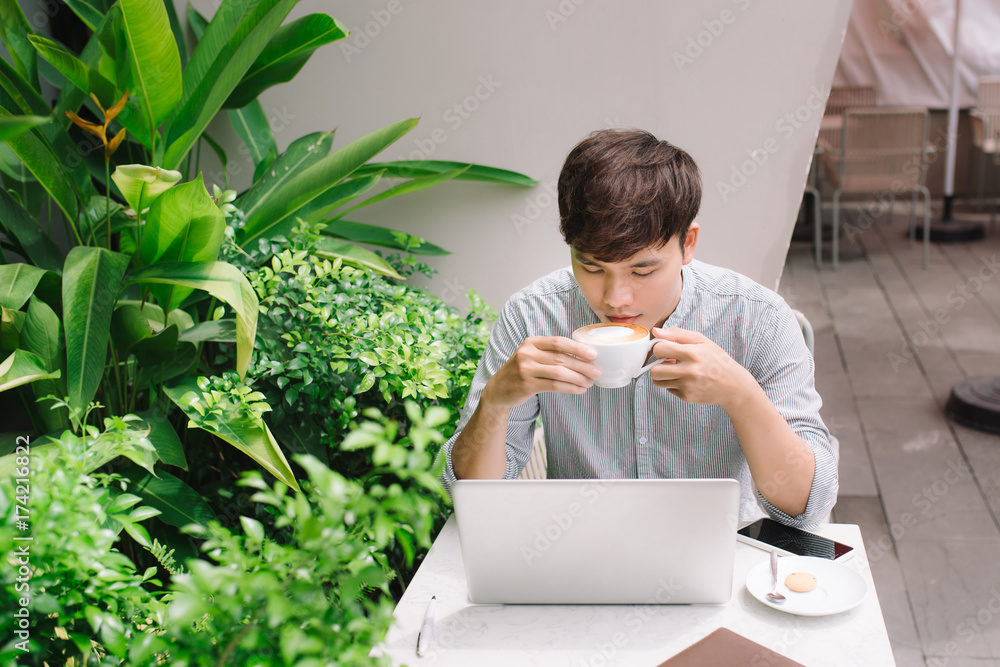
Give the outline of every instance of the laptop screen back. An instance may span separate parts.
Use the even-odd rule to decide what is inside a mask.
[[[720,603],[731,598],[740,484],[730,479],[683,479],[679,480],[458,480],[452,490],[470,596],[475,603],[649,604]]]

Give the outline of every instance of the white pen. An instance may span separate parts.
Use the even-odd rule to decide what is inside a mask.
[[[433,595],[430,599],[425,612],[420,630],[418,634],[416,649],[416,656],[423,657],[429,648],[433,638],[434,613],[436,601],[436,595]]]

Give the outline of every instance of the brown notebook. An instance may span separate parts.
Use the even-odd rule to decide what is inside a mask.
[[[686,649],[662,663],[657,667],[732,667],[742,665],[766,665],[770,667],[804,667],[801,663],[794,661],[726,628],[719,628]]]

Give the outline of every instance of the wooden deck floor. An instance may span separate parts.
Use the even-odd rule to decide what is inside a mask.
[[[1000,232],[987,232],[986,240],[970,244],[932,245],[929,269],[921,268],[921,246],[909,247],[904,235],[908,212],[901,207],[892,226],[884,218],[852,241],[842,240],[840,268],[832,271],[828,253],[821,272],[814,268],[811,244],[792,242],[779,290],[792,306],[804,312],[814,327],[817,387],[824,399],[823,417],[841,443],[840,494],[833,520],[861,525],[897,663],[900,667],[923,666],[980,667],[1000,664],[1000,437],[952,424],[943,413],[953,383],[970,376],[1000,372]]]

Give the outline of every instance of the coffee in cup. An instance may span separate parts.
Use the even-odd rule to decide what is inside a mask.
[[[593,324],[578,328],[573,334],[573,339],[586,344],[594,349],[597,355],[591,362],[601,370],[601,376],[594,381],[594,385],[605,388],[617,388],[627,386],[634,379],[661,361],[658,359],[648,365],[644,364],[653,346],[659,340],[650,338],[649,330],[637,324],[611,322]]]
[[[621,324],[615,323],[598,323],[579,328],[574,333],[574,339],[583,342],[594,344],[610,344],[628,342],[643,339],[649,339],[649,332],[646,328],[639,325],[625,323]]]

